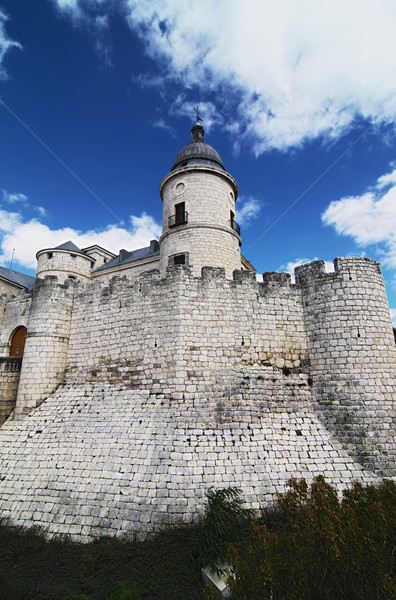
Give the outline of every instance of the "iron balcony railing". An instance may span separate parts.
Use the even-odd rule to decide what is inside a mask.
[[[230,220],[229,223],[231,228],[239,235],[240,235],[240,227],[238,223],[234,220]]]
[[[169,228],[188,223],[188,214],[186,211],[182,211],[184,212],[177,213],[168,217],[168,224]]]

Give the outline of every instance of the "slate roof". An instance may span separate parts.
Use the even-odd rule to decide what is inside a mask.
[[[94,263],[94,259],[86,255],[86,253],[75,245],[71,240],[68,241],[56,247],[51,248],[47,248],[39,250],[36,254],[36,258],[45,252],[51,252],[55,250],[61,250],[70,252],[81,255],[86,256]]]
[[[60,245],[53,249],[59,249],[68,251],[75,252],[83,254],[83,253],[80,248],[79,248],[70,240]]]
[[[204,141],[204,129],[198,122],[191,130],[193,138],[178,154],[172,167],[171,172],[189,165],[211,165],[226,171],[221,158],[215,149]]]
[[[35,277],[28,275],[0,266],[0,278],[4,279],[9,282],[14,284],[27,290],[29,290],[34,286],[35,282]]]
[[[119,265],[124,265],[155,256],[159,256],[160,252],[159,248],[153,252],[150,251],[150,246],[146,247],[135,250],[129,252],[125,250],[121,250],[119,255],[114,258],[103,265],[94,270],[94,272],[99,272],[104,271],[111,268],[121,266]]]

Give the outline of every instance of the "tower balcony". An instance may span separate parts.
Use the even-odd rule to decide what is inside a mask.
[[[240,228],[239,224],[233,219],[229,221],[229,225],[240,237]]]
[[[168,221],[168,227],[171,228],[180,225],[187,224],[188,222],[188,214],[185,210],[181,212],[176,212],[176,214],[169,216]]]

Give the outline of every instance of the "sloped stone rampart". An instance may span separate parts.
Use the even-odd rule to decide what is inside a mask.
[[[322,264],[309,265],[298,272],[295,286],[287,274],[265,273],[259,284],[251,273],[237,271],[231,281],[221,268],[203,268],[201,277],[196,277],[187,266],[168,269],[166,278],[160,278],[158,271],[143,273],[136,283],[116,278],[109,283],[94,282],[64,286],[48,281],[36,286],[27,320],[28,335],[22,367],[29,365],[23,387],[26,413],[32,403],[44,402],[20,422],[6,422],[0,430],[0,511],[20,524],[45,524],[51,533],[69,533],[76,536],[151,530],[165,523],[195,519],[202,511],[207,487],[239,486],[251,508],[273,501],[291,476],[309,479],[321,473],[340,490],[355,480],[378,483],[380,475],[395,476],[394,383],[395,354],[390,342],[392,331],[378,265],[365,259],[338,260],[335,273],[325,273]],[[28,373],[36,375],[29,384]]]
[[[86,538],[103,533],[116,534],[132,531],[148,532],[164,524],[190,521],[203,512],[205,491],[210,487],[236,486],[242,488],[248,506],[257,509],[260,505],[274,501],[290,477],[305,476],[309,482],[315,475],[322,474],[340,489],[355,480],[377,482],[377,477],[358,466],[314,414],[305,385],[297,396],[289,390],[289,401],[276,401],[276,388],[284,388],[286,377],[279,373],[275,380],[271,371],[260,379],[252,376],[247,390],[240,389],[233,397],[204,396],[175,401],[163,394],[121,388],[110,384],[66,384],[23,421],[7,423],[0,429],[0,452],[2,467],[0,486],[0,512],[17,523],[45,525],[51,534],[65,533]]]

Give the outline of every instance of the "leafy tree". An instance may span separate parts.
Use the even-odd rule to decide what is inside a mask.
[[[253,517],[253,511],[247,509],[243,506],[244,502],[241,498],[241,489],[229,487],[217,490],[211,488],[206,492],[207,501],[204,514],[201,533],[199,541],[199,557],[201,566],[209,566],[214,570],[220,572],[219,565],[225,562],[231,544],[238,545],[243,540],[247,530],[247,527]]]

